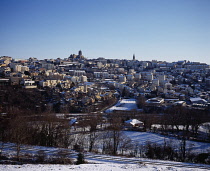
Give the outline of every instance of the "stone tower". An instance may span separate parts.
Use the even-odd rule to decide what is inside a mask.
[[[83,51],[79,50],[78,55],[81,56],[82,56],[82,52]]]
[[[133,54],[133,61],[135,61],[135,54]]]

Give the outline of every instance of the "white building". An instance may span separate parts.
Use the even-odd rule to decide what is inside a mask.
[[[79,77],[75,76],[73,76],[72,78],[71,76],[71,81],[74,82],[79,82]]]
[[[160,74],[157,74],[157,76],[159,80],[160,85],[164,86],[166,78],[166,75],[162,73],[158,73]]]
[[[144,61],[142,64],[143,67],[148,67],[149,63],[148,65],[148,62]]]
[[[61,81],[59,80],[58,80],[54,79],[56,80],[51,79],[44,81],[40,81],[39,84],[44,87],[46,86],[50,87],[54,87]]]
[[[118,72],[120,73],[124,73],[125,72],[124,68],[118,68]]]
[[[136,72],[135,71],[134,69],[129,69],[129,73],[131,74]]]
[[[136,119],[132,119],[125,121],[125,126],[130,128],[131,126],[131,128],[138,127],[143,127],[144,125],[144,123],[143,122]]]
[[[210,78],[206,78],[205,81],[206,81],[206,85],[209,86],[210,86]]]
[[[30,79],[22,79],[22,81],[20,82],[23,86],[25,88],[37,88],[36,84],[35,86],[35,81],[34,81]]]
[[[153,85],[155,86],[159,86],[159,79],[153,79],[152,82]]]
[[[156,106],[158,106],[164,103],[164,99],[162,98],[150,98],[152,99],[148,99],[146,102],[147,105]]]
[[[135,79],[141,79],[141,74],[139,73],[135,73],[134,76]]]
[[[120,75],[119,78],[119,82],[126,82],[126,77],[124,75]]]
[[[69,70],[69,74],[72,76],[79,76],[86,75],[86,72],[83,70]]]
[[[29,67],[25,66],[21,66],[21,72],[25,73],[23,72],[28,71],[29,71]]]
[[[170,90],[172,90],[172,84],[170,83],[166,83],[165,85],[165,89]]]
[[[146,76],[146,80],[151,82],[154,78],[153,73],[148,73]]]
[[[83,76],[83,75],[79,77],[79,81],[82,82],[87,82],[87,76]]]
[[[55,68],[54,64],[50,63],[42,63],[42,67],[48,70],[53,70]]]
[[[132,81],[134,78],[134,76],[130,74],[128,76],[127,74],[127,79],[128,81]]]
[[[21,72],[22,65],[19,65],[15,63],[11,63],[10,66],[10,67],[13,71],[14,72]]]
[[[102,62],[97,62],[97,66],[99,69],[103,67],[103,66]]]
[[[95,72],[93,73],[95,78],[101,78],[101,72]]]

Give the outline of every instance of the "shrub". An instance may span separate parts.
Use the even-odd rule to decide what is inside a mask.
[[[76,163],[77,165],[82,164],[86,163],[85,162],[84,158],[84,154],[82,153],[78,153],[77,162]]]

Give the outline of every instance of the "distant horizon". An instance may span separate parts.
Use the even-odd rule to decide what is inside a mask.
[[[148,60],[142,60],[144,59],[140,60],[136,59],[138,61],[151,61],[166,62],[171,63],[180,61],[184,61],[195,62],[204,63],[208,65],[210,65],[210,64],[206,63],[207,62],[195,61],[184,59],[180,59],[180,60],[178,59],[173,61],[161,60],[156,59]],[[41,58],[32,56],[23,58],[17,58],[7,55],[1,55],[0,57],[2,56],[6,56],[14,58],[12,59],[21,60],[26,60],[30,58],[37,58],[38,60],[53,59],[58,59],[56,58],[64,59],[69,57],[70,55],[68,57],[64,57],[50,58]],[[134,59],[132,58],[134,56],[130,56],[132,57],[126,59],[127,58],[108,58],[101,56],[93,58],[86,57],[85,55],[83,56],[87,59],[92,59],[105,58],[107,60],[111,59],[116,60],[130,60]],[[77,56],[77,53],[70,53],[72,54],[76,54]]]
[[[83,51],[84,56],[90,59],[101,57],[108,59],[124,59],[131,60],[134,53],[138,61],[150,61],[154,60],[171,62],[185,60],[210,64],[210,0],[116,0],[59,0],[61,1],[53,0],[8,0],[6,1],[0,1],[0,10],[1,20],[0,35],[1,39],[0,48],[0,53],[5,56],[10,56],[16,59],[20,58],[25,59],[31,57],[35,57],[39,59],[47,59],[66,58],[72,53],[77,54],[80,49]]]

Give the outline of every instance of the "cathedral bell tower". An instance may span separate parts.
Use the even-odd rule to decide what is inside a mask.
[[[135,54],[133,54],[133,61],[135,61]]]
[[[82,52],[81,49],[78,53],[79,56],[82,56]]]

